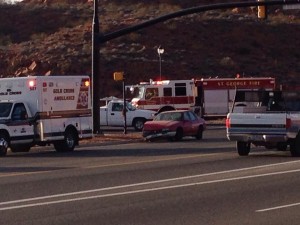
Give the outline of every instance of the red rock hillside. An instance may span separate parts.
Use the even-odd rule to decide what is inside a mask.
[[[100,81],[99,85],[101,97],[113,95],[120,96],[122,87],[120,83],[113,81],[112,74],[116,71],[126,71],[126,84],[134,84],[159,77],[159,58],[157,52],[157,47],[162,46],[165,50],[162,56],[162,77],[166,79],[184,79],[208,77],[233,77],[238,73],[244,76],[253,76],[257,77],[270,76],[277,78],[278,83],[293,84],[299,84],[300,60],[300,17],[299,11],[284,11],[281,6],[268,7],[268,20],[258,20],[256,7],[237,9],[208,11],[204,13],[195,14],[171,20],[110,41],[101,45],[100,56]],[[66,1],[54,0],[27,0],[14,5],[0,4],[0,77],[15,76],[40,75],[60,75],[91,74],[92,62],[92,32],[93,1],[71,0]],[[221,1],[192,1],[174,0],[132,1],[104,0],[99,2],[100,31],[104,34],[149,20],[165,14],[191,7],[202,5],[223,2]]]

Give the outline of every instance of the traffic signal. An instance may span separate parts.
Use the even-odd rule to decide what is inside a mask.
[[[258,6],[258,18],[261,19],[266,19],[267,17],[267,7],[263,5],[259,5],[261,6]],[[265,0],[256,0],[259,2],[263,2]]]
[[[114,72],[113,76],[115,81],[122,81],[124,78],[124,72]]]

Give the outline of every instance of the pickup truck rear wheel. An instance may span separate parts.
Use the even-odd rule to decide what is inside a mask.
[[[241,141],[237,141],[236,146],[238,153],[241,156],[247,156],[249,154],[250,150],[250,143]]]
[[[290,144],[290,151],[292,156],[295,157],[300,157],[300,135],[299,132],[295,139],[292,140]]]
[[[4,156],[7,154],[8,144],[8,140],[9,142],[7,135],[4,133],[0,133],[0,157],[3,156]]]
[[[136,118],[135,120],[134,118],[133,125],[134,129],[137,131],[142,131],[142,130],[144,126],[144,124],[146,120],[143,118]]]

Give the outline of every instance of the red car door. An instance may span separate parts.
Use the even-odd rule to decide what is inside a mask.
[[[189,112],[184,112],[183,117],[183,122],[182,120],[183,124],[184,136],[193,135],[195,134],[195,125],[191,119],[188,113]]]

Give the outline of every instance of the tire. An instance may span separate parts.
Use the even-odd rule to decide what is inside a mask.
[[[12,152],[16,153],[19,152],[29,152],[31,147],[30,145],[13,145],[15,146],[10,146],[11,153]]]
[[[245,156],[249,155],[250,149],[250,143],[247,142],[237,141],[236,146],[238,153],[241,156]]]
[[[174,139],[175,141],[179,141],[182,140],[183,136],[183,129],[181,128],[177,128],[176,133]]]
[[[3,133],[0,133],[0,157],[6,156],[9,143],[9,139],[7,135]]]
[[[135,120],[134,118],[133,125],[134,129],[137,131],[142,131],[144,126],[144,124],[146,120],[143,118],[136,118]]]
[[[195,137],[197,140],[201,140],[203,137],[203,128],[201,125],[198,129],[197,134],[196,133]]]
[[[290,151],[292,156],[295,157],[300,157],[300,135],[299,132],[295,139],[292,140],[290,144]]]
[[[78,137],[76,133],[73,129],[67,129],[65,132],[64,140],[55,142],[54,145],[55,150],[58,152],[69,152],[73,151],[78,142]]]

